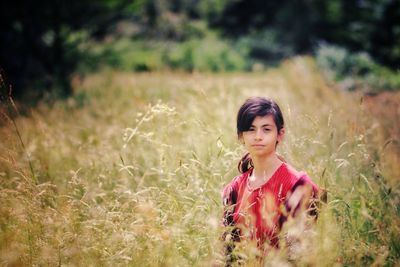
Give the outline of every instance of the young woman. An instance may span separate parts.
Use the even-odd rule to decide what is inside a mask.
[[[274,101],[261,97],[255,97],[246,100],[239,110],[237,116],[237,132],[239,140],[244,146],[247,151],[237,166],[241,174],[233,179],[224,189],[222,195],[225,208],[224,213],[224,226],[230,226],[230,232],[225,237],[227,243],[226,248],[228,266],[232,259],[232,252],[236,243],[243,239],[255,240],[259,248],[263,251],[279,246],[279,234],[282,227],[289,217],[299,216],[303,210],[308,209],[309,213],[315,213],[315,206],[313,200],[317,198],[319,189],[304,172],[298,172],[276,153],[277,146],[283,139],[285,133],[284,120],[280,108]]]

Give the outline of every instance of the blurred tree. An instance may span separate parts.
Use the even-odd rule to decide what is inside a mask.
[[[321,7],[321,12],[328,15],[319,19],[321,27],[321,29],[315,33],[317,38],[322,40],[342,46],[354,51],[363,51],[367,52],[371,55],[379,62],[395,69],[400,67],[400,1],[396,0],[384,0],[380,1],[372,0],[354,1],[336,0],[334,1],[326,1]]]
[[[56,97],[64,97],[72,94],[69,82],[69,77],[79,59],[76,44],[71,37],[72,32],[84,29],[94,36],[101,36],[109,23],[119,18],[112,11],[125,4],[126,1],[118,1],[72,0],[68,1],[56,0],[15,0],[13,1],[1,1],[0,6],[0,66],[5,73],[8,81],[13,87],[13,95],[17,97],[25,95],[40,97],[47,93]]]
[[[0,65],[14,89],[14,97],[24,94],[40,96],[47,95],[62,97],[72,94],[68,78],[82,58],[82,50],[78,49],[82,36],[99,40],[108,34],[118,37],[115,25],[122,20],[135,25],[134,38],[180,41],[206,36],[207,27],[203,22],[207,21],[211,27],[222,29],[224,34],[231,37],[252,57],[272,62],[295,54],[312,52],[316,45],[324,41],[342,46],[352,51],[366,51],[376,60],[393,68],[400,68],[400,0],[284,0],[278,1],[264,0],[85,0],[15,0],[0,2]]]
[[[291,46],[286,50],[295,53],[311,52],[318,42],[325,41],[343,46],[351,50],[368,52],[379,62],[394,68],[400,68],[400,0],[359,0],[355,1],[341,0],[298,0],[294,1],[288,0],[275,1],[261,0],[237,0],[226,2],[222,11],[210,21],[211,25],[221,28],[227,35],[235,38],[253,33],[267,30],[275,33],[275,41],[284,46]]]
[[[370,53],[377,56],[380,61],[390,66],[396,67],[398,70],[400,67],[400,1],[391,1],[385,5],[381,13],[377,12],[380,16],[380,18],[375,25],[377,25],[371,35],[372,40],[376,40],[373,45],[370,49]],[[379,53],[374,53],[374,51],[379,51]]]

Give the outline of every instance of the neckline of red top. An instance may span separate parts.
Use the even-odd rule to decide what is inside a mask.
[[[259,189],[260,189],[270,182],[276,176],[278,172],[285,164],[285,162],[282,162],[281,164],[274,172],[264,183],[259,186],[255,188],[251,188],[249,184],[249,177],[250,177],[252,173],[254,168],[249,169],[246,179],[246,187],[249,192],[253,192]]]

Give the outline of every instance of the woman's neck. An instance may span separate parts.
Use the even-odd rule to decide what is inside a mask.
[[[252,158],[254,168],[253,171],[252,176],[257,180],[265,180],[265,179],[270,177],[282,163],[282,162],[275,153],[268,157],[256,158]]]

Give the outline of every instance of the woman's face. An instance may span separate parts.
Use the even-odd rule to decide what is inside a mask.
[[[278,133],[277,127],[273,118],[272,115],[267,115],[265,116],[257,116],[253,121],[248,131],[244,131],[239,137],[240,141],[244,144],[245,147],[252,157],[262,157],[269,156],[276,152],[276,144],[282,140],[284,133],[284,128]]]

